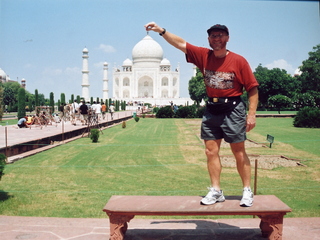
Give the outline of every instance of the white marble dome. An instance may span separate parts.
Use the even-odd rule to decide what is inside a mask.
[[[161,61],[163,57],[163,50],[161,46],[154,40],[148,35],[135,45],[132,51],[132,57],[133,61],[145,60],[150,59]]]
[[[163,58],[162,62],[161,60],[160,66],[170,66],[170,62],[167,58]]]
[[[128,58],[123,62],[122,66],[132,66],[132,61]]]
[[[7,77],[6,73],[0,68],[0,75],[1,81],[5,82],[6,81],[6,77]]]

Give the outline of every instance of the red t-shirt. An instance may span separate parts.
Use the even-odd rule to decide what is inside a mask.
[[[195,64],[200,70],[203,74],[207,93],[208,97],[233,97],[242,95],[244,87],[247,92],[259,85],[253,74],[251,69],[248,63],[245,58],[235,53],[229,51],[225,58],[215,58],[213,50],[207,48],[199,47],[187,43],[187,52],[186,57],[188,62]]]

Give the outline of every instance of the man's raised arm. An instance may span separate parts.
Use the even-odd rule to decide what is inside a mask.
[[[146,29],[146,31],[151,31],[151,30],[160,34],[168,43],[185,53],[187,53],[186,50],[186,41],[180,37],[167,31],[163,28],[159,26],[154,22],[150,22],[144,26]]]

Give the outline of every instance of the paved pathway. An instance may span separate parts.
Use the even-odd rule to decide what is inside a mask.
[[[23,144],[30,141],[40,139],[45,137],[52,136],[70,131],[77,129],[83,129],[83,132],[85,132],[87,126],[82,126],[81,122],[77,120],[76,126],[72,125],[70,121],[65,122],[55,123],[52,125],[48,125],[41,128],[38,126],[32,125],[32,128],[20,128],[16,125],[0,126],[0,148],[4,148],[7,146],[11,146],[19,144]],[[114,113],[114,119],[119,119],[127,117],[132,115],[134,111],[123,111]],[[20,154],[17,156],[9,157],[9,162],[13,160],[18,159],[28,154],[32,154],[38,151],[32,151],[29,153],[24,154]],[[101,120],[101,123],[110,121],[111,119],[110,113],[106,113],[106,120]]]
[[[177,220],[167,219],[163,220],[155,219],[137,219],[132,219],[129,225],[125,240],[262,240],[261,233],[259,227],[260,219],[223,219],[213,220],[209,219],[201,220],[183,219]],[[106,219],[78,218],[59,218],[37,217],[26,217],[0,216],[0,240],[24,239],[43,240],[105,240],[109,239],[109,221],[106,215]],[[320,218],[284,218],[283,240],[313,240],[320,239]]]

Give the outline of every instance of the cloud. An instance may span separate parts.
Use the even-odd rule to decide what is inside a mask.
[[[107,53],[117,52],[116,51],[116,49],[112,46],[110,45],[100,44],[98,49],[99,49]]]
[[[269,69],[277,68],[281,69],[285,69],[288,73],[293,74],[294,74],[295,70],[292,65],[287,62],[287,61],[283,59],[278,59],[280,60],[275,60],[271,63],[265,65],[265,67],[267,67]]]
[[[67,67],[64,71],[65,74],[68,75],[80,75],[81,73],[81,69],[78,67]]]
[[[98,69],[103,69],[103,64],[105,63],[101,61],[101,62],[94,63],[93,66]]]
[[[302,73],[298,67],[294,72],[295,75],[301,75]]]
[[[42,74],[45,76],[57,76],[62,74],[63,72],[63,70],[62,69],[47,67],[43,70]]]

